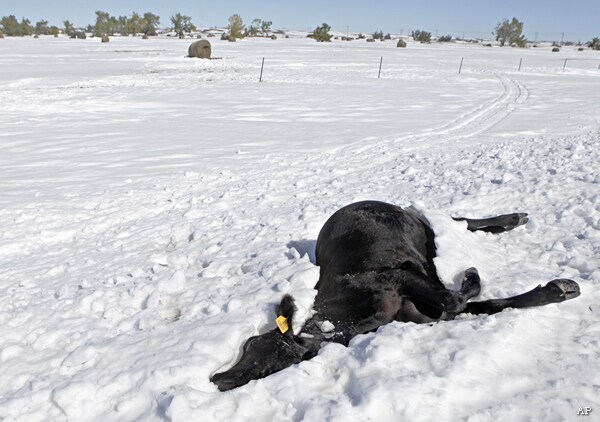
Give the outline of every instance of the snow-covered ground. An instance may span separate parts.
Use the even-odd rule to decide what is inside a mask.
[[[395,48],[395,42],[371,43],[360,41],[322,44],[306,39],[255,39],[228,43],[212,38],[214,61],[184,58],[191,40],[114,38],[110,41],[43,38],[0,39],[0,420],[39,421],[58,420],[291,421],[576,420],[579,407],[589,406],[600,413],[600,73],[598,52],[569,50],[492,48],[475,45],[410,45],[405,49]],[[393,323],[353,340],[348,348],[329,344],[313,359],[226,393],[218,392],[208,376],[233,364],[246,337],[275,327],[273,307],[285,292],[295,296],[301,316],[309,314],[318,274],[313,251],[320,227],[337,208],[361,199],[376,199],[425,209],[438,234],[438,271],[451,288],[457,273],[474,264],[482,274],[482,299],[515,295],[556,277],[572,278],[580,284],[583,295],[565,303],[486,316],[463,315],[455,321],[426,325]],[[466,232],[448,216],[483,216],[515,211],[530,213],[528,225],[498,236]],[[266,57],[262,83],[258,82],[262,57]],[[381,79],[376,77],[383,56]]]

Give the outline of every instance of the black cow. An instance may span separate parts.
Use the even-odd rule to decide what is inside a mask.
[[[509,298],[467,302],[480,293],[480,276],[474,267],[465,271],[460,291],[447,290],[438,277],[433,262],[435,255],[434,232],[414,212],[386,203],[374,201],[363,201],[346,206],[332,215],[319,232],[316,249],[317,264],[320,268],[320,278],[315,287],[318,291],[314,306],[315,313],[304,325],[300,333],[293,333],[292,321],[295,308],[293,298],[286,294],[275,311],[286,326],[247,339],[240,361],[230,370],[212,376],[211,380],[222,391],[229,390],[316,356],[323,342],[335,342],[347,345],[354,336],[372,331],[392,321],[421,323],[452,319],[460,313],[491,314],[499,312],[506,308],[521,308],[555,303],[580,296],[579,287],[576,282],[566,279],[556,279],[523,294]],[[467,222],[467,230],[499,233],[510,230],[527,222],[527,214],[515,213],[484,219],[454,218]]]

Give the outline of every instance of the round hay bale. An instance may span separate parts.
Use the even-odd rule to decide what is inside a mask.
[[[235,42],[237,41],[235,37],[229,36],[228,41],[231,42]]]
[[[0,34],[0,39],[3,39],[4,37],[4,36],[1,32]]]
[[[375,42],[375,39],[373,38],[369,38],[365,41],[370,42]]]
[[[146,34],[142,36],[142,39],[146,40],[149,39],[148,34],[147,36]]]
[[[210,58],[211,54],[211,45],[209,41],[202,39],[191,44],[188,49],[188,56],[191,57],[206,59]]]
[[[274,35],[272,35],[269,37],[273,40],[277,40],[277,36],[273,34]]]
[[[35,39],[39,39],[39,35],[36,34],[33,38]]]
[[[397,47],[401,48],[405,48],[407,46],[406,42],[402,39],[399,39],[397,43]]]
[[[196,38],[198,39],[202,39],[202,35],[201,34],[197,34]]]
[[[579,51],[584,51],[584,48],[583,47],[579,47],[578,50]]]
[[[558,47],[553,47],[552,50],[552,52],[560,52],[560,48]]]
[[[108,36],[107,35],[103,35],[105,36],[102,36],[101,41],[103,43],[108,43],[110,40]]]

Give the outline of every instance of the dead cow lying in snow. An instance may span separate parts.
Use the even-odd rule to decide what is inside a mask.
[[[372,331],[392,321],[421,323],[452,319],[460,313],[491,314],[499,312],[506,308],[521,308],[561,302],[579,296],[579,287],[576,282],[566,279],[556,279],[523,294],[509,298],[468,302],[480,293],[480,278],[475,267],[465,271],[460,291],[447,290],[439,279],[433,261],[435,255],[434,232],[411,212],[390,204],[374,201],[365,201],[346,206],[332,215],[319,232],[316,249],[317,264],[320,268],[320,278],[315,287],[318,291],[314,306],[315,313],[305,324],[300,333],[293,333],[292,322],[295,308],[293,298],[285,294],[277,310],[279,328],[247,339],[240,361],[230,370],[213,375],[210,380],[222,391],[226,391],[313,357],[317,354],[323,342],[335,342],[347,345],[354,336]],[[482,219],[455,219],[466,221],[468,230],[498,233],[510,230],[527,222],[526,214],[517,213]],[[335,331],[323,333],[322,326],[328,321],[334,324]]]

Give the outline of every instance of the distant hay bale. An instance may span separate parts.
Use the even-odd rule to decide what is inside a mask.
[[[584,48],[583,47],[579,47],[578,50],[579,51],[584,51]]]
[[[560,52],[560,48],[558,47],[553,47],[552,50],[552,52]]]
[[[373,38],[369,38],[365,41],[370,42],[375,42],[375,39]]]
[[[147,36],[146,34],[142,36],[142,39],[146,40],[149,39],[148,34]]]
[[[103,35],[105,36],[102,36],[101,41],[103,43],[108,43],[110,40],[108,36],[107,35]]]
[[[202,39],[191,44],[188,49],[188,56],[198,58],[205,59],[209,59],[211,55],[211,45],[209,41]]]
[[[235,37],[229,36],[228,39],[229,42],[235,42],[237,41]]]
[[[402,48],[403,48],[407,47],[407,43],[402,39],[399,39],[397,45],[397,47]]]
[[[36,34],[33,38],[35,39],[39,39],[39,35]]]
[[[197,34],[196,38],[198,39],[202,39],[202,35],[201,34]]]
[[[277,36],[273,34],[270,38],[273,40],[277,40]]]
[[[3,39],[4,37],[4,36],[1,32],[0,34],[0,39]]]

